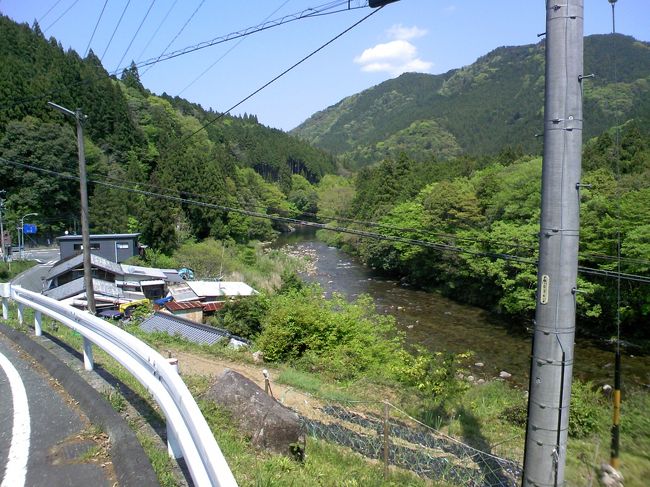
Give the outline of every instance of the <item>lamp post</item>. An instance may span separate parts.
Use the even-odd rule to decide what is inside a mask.
[[[32,216],[36,216],[39,214],[34,212],[35,213],[29,213],[23,216],[20,220],[21,221],[20,228],[20,235],[21,237],[19,242],[20,254],[20,259],[22,260],[23,259],[24,237],[24,219],[27,217]]]
[[[83,248],[84,280],[86,291],[87,306],[88,310],[91,314],[95,314],[95,304],[91,265],[89,228],[88,219],[88,199],[85,156],[83,134],[83,123],[87,117],[82,113],[81,109],[73,111],[51,102],[47,102],[49,106],[69,116],[74,117],[76,122],[78,150],[80,188],[81,210],[82,244]]]

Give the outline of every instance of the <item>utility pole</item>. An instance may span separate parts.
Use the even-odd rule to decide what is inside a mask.
[[[5,242],[5,238],[3,221],[4,207],[4,199],[0,196],[0,242],[1,248],[0,248],[2,255],[2,260],[7,263],[7,258]],[[4,190],[0,190],[0,195],[3,195],[7,192]]]
[[[93,315],[96,310],[92,277],[90,239],[89,232],[88,213],[88,200],[85,155],[83,135],[83,124],[86,117],[79,108],[74,112],[68,109],[48,101],[48,105],[65,114],[74,117],[76,121],[78,148],[79,172],[80,181],[81,213],[82,241],[83,251],[84,281],[85,285],[88,311]]]
[[[581,171],[582,130],[583,24],[583,0],[568,0],[561,2],[546,0],[546,47],[544,133],[541,216],[539,242],[539,261],[535,324],[531,362],[524,469],[522,483],[523,487],[562,486],[564,482],[574,351],[579,233],[579,198]]]

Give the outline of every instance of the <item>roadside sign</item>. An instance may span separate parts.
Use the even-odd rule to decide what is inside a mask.
[[[26,234],[33,234],[37,233],[37,225],[35,224],[27,224],[27,223],[23,225],[23,233]]]

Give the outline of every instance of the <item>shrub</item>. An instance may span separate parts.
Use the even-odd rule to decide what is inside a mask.
[[[588,436],[589,434],[598,432],[604,422],[607,410],[604,406],[602,397],[595,391],[593,385],[590,381],[584,382],[574,378],[573,382],[569,418],[569,435],[576,438],[580,438]]]

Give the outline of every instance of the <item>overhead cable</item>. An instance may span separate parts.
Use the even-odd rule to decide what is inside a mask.
[[[116,72],[120,67],[122,62],[126,56],[144,23],[148,17],[150,12],[154,5],[156,0],[152,0],[152,1],[149,7],[139,25],[135,33],[132,37],[129,43],[120,60],[117,64]]]
[[[103,59],[110,46],[115,35],[127,10],[130,4],[131,0],[128,0],[122,12],[114,29],[106,47],[100,58],[101,62]]]
[[[108,2],[108,0],[105,0],[104,4],[102,8],[98,19],[96,23],[88,43],[83,55],[84,59],[86,57],[88,53],[93,39],[99,25]]]

